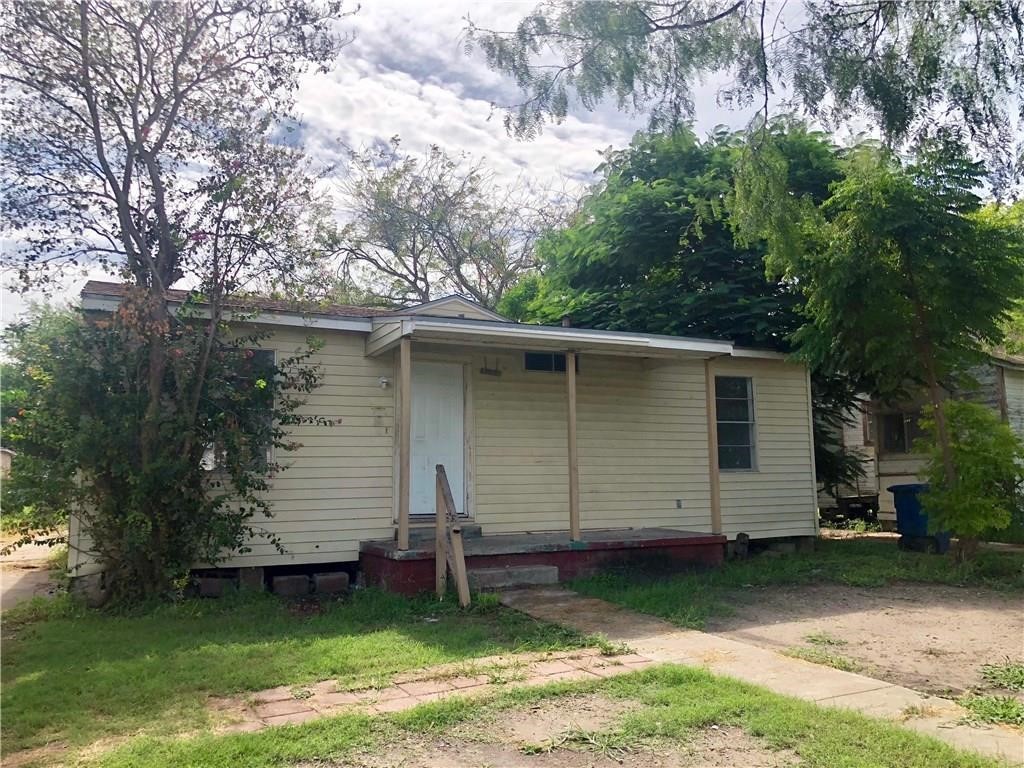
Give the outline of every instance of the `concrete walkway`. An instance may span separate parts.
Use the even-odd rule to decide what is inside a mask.
[[[560,588],[535,588],[505,592],[501,603],[539,619],[567,626],[587,634],[602,634],[614,642],[625,642],[641,658],[704,667],[711,671],[822,705],[854,710],[864,714],[897,721],[905,727],[933,736],[957,747],[1004,759],[1014,764],[1024,764],[1024,738],[1020,731],[1002,727],[978,728],[959,723],[966,711],[949,700],[925,695],[898,685],[788,657],[765,649],[702,632],[682,630],[662,620]]]

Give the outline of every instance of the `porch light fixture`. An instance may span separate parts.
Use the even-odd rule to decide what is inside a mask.
[[[389,387],[391,383],[389,378],[385,376],[382,376],[378,379],[380,388],[385,389]]]

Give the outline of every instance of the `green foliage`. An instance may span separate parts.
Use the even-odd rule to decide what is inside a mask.
[[[975,723],[1007,724],[1017,726],[1024,726],[1024,703],[1018,699],[1010,696],[968,695],[958,701],[970,714],[965,718],[968,722]]]
[[[982,677],[992,685],[1012,691],[1024,691],[1024,662],[1015,662],[1007,658],[1006,662],[999,664],[988,664],[982,666]]]
[[[507,295],[502,307],[513,318],[557,324],[567,314],[575,324],[606,329],[730,339],[740,345],[788,352],[792,334],[803,324],[803,297],[791,281],[765,278],[764,245],[760,240],[738,245],[733,229],[731,200],[737,171],[745,154],[743,136],[719,130],[702,143],[689,128],[665,134],[638,134],[627,149],[607,153],[599,170],[603,178],[583,201],[571,224],[544,237],[537,246],[545,274],[523,281]],[[859,457],[843,452],[835,436],[855,399],[856,385],[852,377],[830,374],[823,369],[814,371],[816,465],[821,479],[831,484],[855,478],[862,471]],[[784,179],[798,197],[816,205],[827,197],[829,185],[840,177],[839,152],[822,136],[788,121],[772,125],[772,135],[786,161]]]
[[[856,3],[804,0],[786,13],[754,0],[723,3],[644,0],[600,4],[583,0],[549,0],[540,4],[511,31],[494,31],[469,24],[468,40],[482,49],[491,68],[514,78],[524,97],[508,109],[505,127],[520,136],[533,137],[547,121],[561,122],[577,104],[591,111],[607,99],[624,111],[649,115],[656,126],[674,126],[696,114],[694,87],[701,79],[723,80],[718,103],[748,110],[753,102],[761,109],[757,124],[767,121],[774,96],[786,92],[788,106],[824,125],[855,125],[861,131],[865,118],[892,146],[911,143],[949,129],[969,135],[990,160],[993,185],[1006,188],[1020,168],[1014,127],[1017,99],[1024,86],[1024,21],[1014,0],[981,3],[868,1]]]
[[[947,482],[934,416],[926,413],[920,422],[926,433],[915,450],[929,457],[922,474],[930,484],[929,491],[921,499],[927,510],[930,528],[937,531],[947,531],[966,539],[979,539],[989,530],[1002,530],[1010,524],[1012,510],[1020,502],[1024,484],[1024,441],[989,407],[973,402],[950,400],[943,404],[949,431],[950,445],[957,474],[954,484]]]
[[[110,321],[87,320],[72,313],[39,312],[35,318],[10,328],[5,337],[6,353],[24,374],[17,397],[18,411],[4,423],[4,442],[16,451],[10,480],[4,484],[4,508],[28,510],[19,528],[26,540],[35,529],[53,527],[72,510],[89,533],[95,558],[103,565],[111,595],[120,600],[170,594],[196,562],[215,562],[231,551],[245,551],[250,537],[268,537],[254,521],[273,514],[264,496],[270,477],[283,469],[282,454],[297,447],[288,437],[288,426],[324,420],[297,413],[303,397],[319,383],[319,370],[308,362],[319,342],[273,363],[256,352],[261,335],[241,335],[209,346],[206,326],[184,322],[167,329],[158,337],[166,353],[157,439],[143,446],[143,423],[147,416],[149,383],[144,361],[150,360],[151,335],[138,332],[128,301]],[[203,385],[192,412],[192,385],[198,376]],[[205,363],[205,375],[196,372]]]
[[[825,666],[848,672],[856,672],[861,668],[856,661],[821,647],[813,646],[809,647],[799,646],[793,646],[782,651],[783,655],[801,659],[808,662]]]

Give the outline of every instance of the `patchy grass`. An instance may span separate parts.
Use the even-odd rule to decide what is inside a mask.
[[[1024,726],[1024,703],[1012,696],[968,695],[961,698],[959,702],[970,714],[964,719],[971,723],[1007,724],[1017,726]]]
[[[374,590],[362,590],[346,601],[324,602],[316,615],[294,616],[282,601],[268,595],[239,595],[215,601],[189,601],[134,615],[111,615],[85,610],[65,599],[32,601],[4,614],[2,741],[5,753],[58,740],[76,747],[101,739],[139,732],[169,733],[206,728],[210,718],[204,701],[208,695],[229,695],[281,685],[301,687],[322,679],[338,678],[343,687],[389,683],[393,674],[413,668],[514,651],[567,649],[586,645],[587,639],[571,631],[538,622],[522,614],[489,605],[464,611],[449,603],[410,599]]]
[[[993,686],[1013,691],[1024,691],[1024,663],[1011,661],[1008,657],[1004,663],[982,665],[981,672],[983,679]]]
[[[728,614],[736,595],[754,587],[824,583],[829,582],[862,587],[879,587],[899,581],[972,586],[1008,591],[1024,591],[1024,553],[982,551],[970,562],[958,566],[951,558],[898,550],[895,541],[841,539],[819,541],[817,552],[776,557],[755,556],[747,560],[730,562],[718,569],[680,574],[671,572],[671,567],[643,569],[632,567],[573,582],[573,588],[581,592],[664,618],[682,627],[703,629],[710,616]]]
[[[848,672],[858,671],[860,667],[855,661],[843,656],[815,646],[809,647],[795,646],[782,650],[784,655]]]
[[[799,756],[801,768],[996,768],[1001,764],[954,748],[896,725],[840,709],[820,708],[727,678],[714,677],[702,669],[666,666],[605,681],[576,684],[558,684],[540,689],[512,689],[488,701],[451,699],[424,705],[399,715],[375,718],[347,715],[302,725],[273,728],[258,733],[178,739],[143,737],[98,758],[97,768],[231,768],[242,765],[258,768],[284,768],[301,762],[317,764],[343,761],[356,750],[379,749],[405,732],[420,734],[446,734],[455,726],[493,713],[500,720],[502,712],[572,693],[600,690],[609,695],[639,703],[610,731],[569,733],[565,744],[537,745],[537,752],[566,747],[620,754],[649,742],[685,745],[700,731],[714,725],[739,727],[772,750],[791,750]]]
[[[808,643],[817,646],[828,646],[837,647],[847,645],[847,641],[843,640],[823,631],[807,634],[803,639]]]

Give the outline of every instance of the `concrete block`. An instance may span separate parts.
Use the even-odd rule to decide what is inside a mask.
[[[244,591],[263,591],[265,588],[264,575],[264,569],[260,567],[246,567],[238,569],[239,584],[239,588]]]
[[[347,591],[349,584],[349,578],[348,573],[341,571],[315,573],[313,579],[314,591],[319,594],[337,594]]]
[[[795,543],[797,552],[806,554],[813,553],[816,548],[817,538],[812,536],[802,536],[796,538]]]
[[[101,571],[85,575],[75,576],[69,579],[69,592],[85,602],[88,607],[97,608],[105,604],[109,596],[104,585],[104,575]]]
[[[197,578],[199,593],[200,597],[213,598],[218,598],[223,596],[233,585],[232,580],[227,578],[219,577],[202,576]]]
[[[475,569],[468,570],[468,577],[471,589],[476,590],[493,590],[524,586],[557,584],[559,580],[558,566],[532,565],[503,568]]]
[[[309,577],[304,574],[298,574],[296,575],[278,575],[273,577],[272,582],[273,592],[279,596],[288,597],[304,596],[309,594]]]

